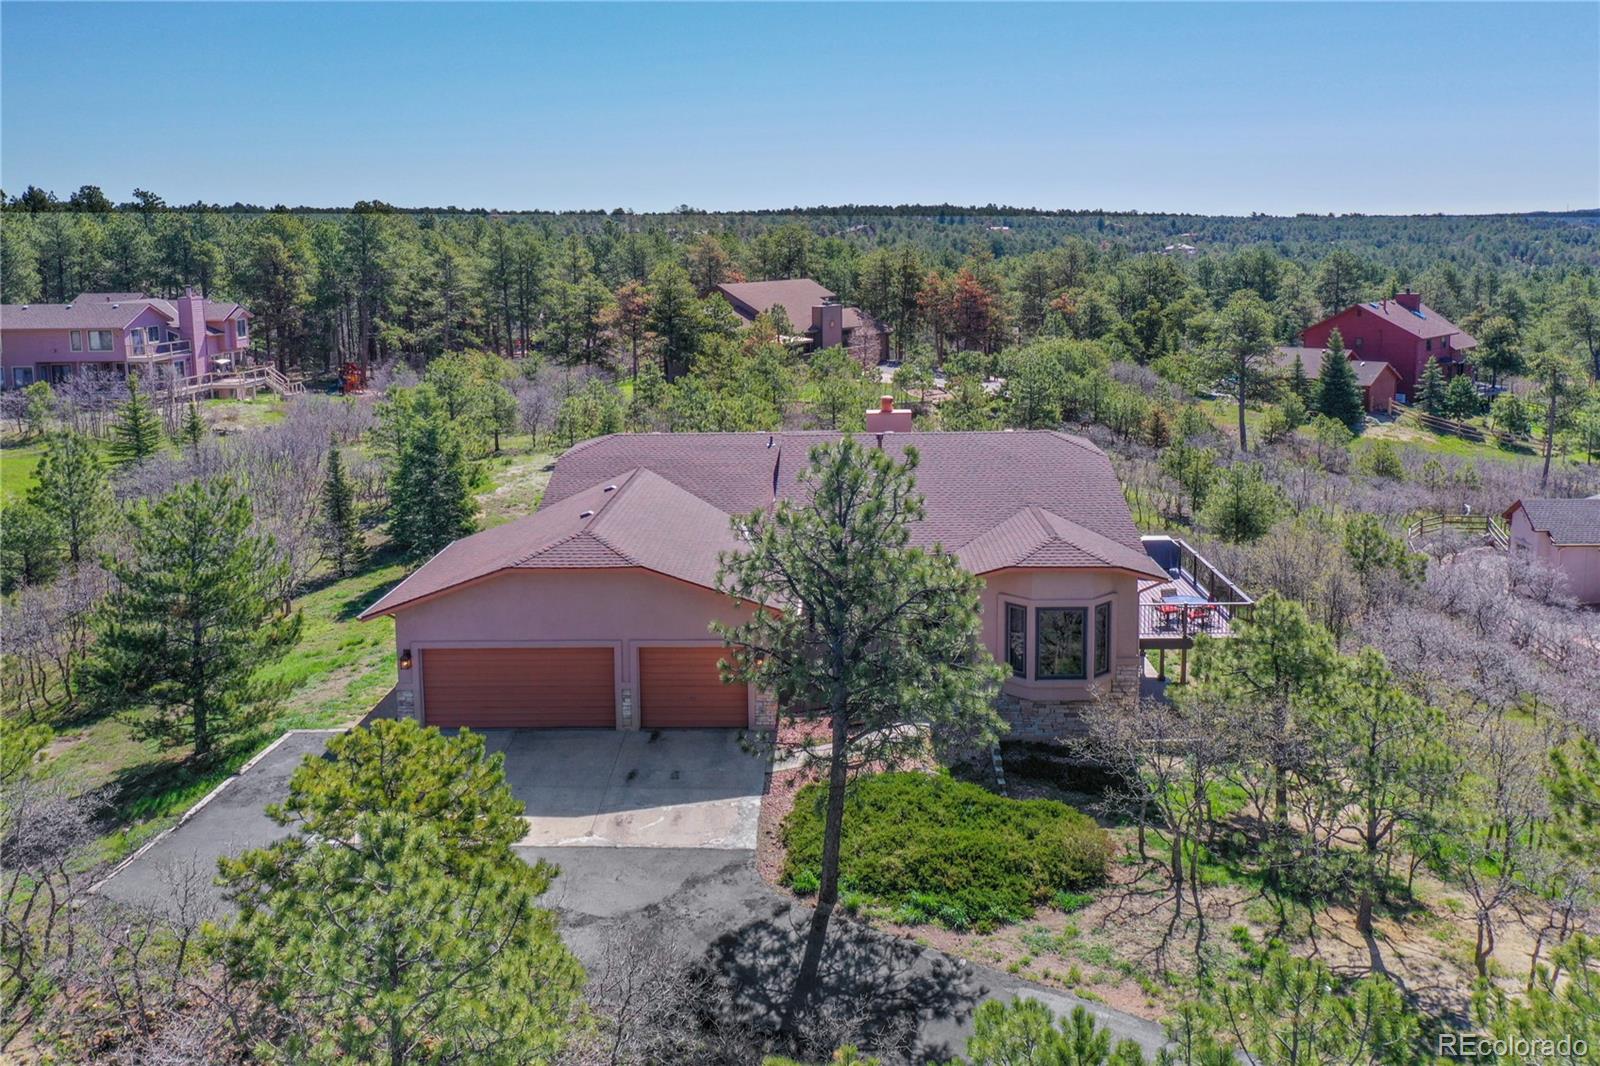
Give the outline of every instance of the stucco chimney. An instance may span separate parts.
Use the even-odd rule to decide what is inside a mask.
[[[1415,312],[1420,310],[1420,294],[1412,292],[1409,288],[1402,293],[1396,294],[1395,301],[1405,308]]]
[[[912,430],[913,414],[910,409],[898,409],[894,407],[894,399],[892,395],[881,396],[879,407],[866,412],[866,430],[871,433],[906,432]]]
[[[190,343],[191,351],[198,356],[203,352],[206,335],[203,297],[196,294],[193,287],[186,287],[184,295],[177,300],[178,329],[181,337]]]
[[[835,300],[829,299],[820,304],[814,305],[812,309],[812,326],[818,333],[818,347],[823,349],[840,346],[843,340],[843,306]]]

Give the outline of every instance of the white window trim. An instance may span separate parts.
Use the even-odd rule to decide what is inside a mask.
[[[88,350],[92,352],[110,352],[115,350],[115,342],[114,331],[106,330],[89,330],[88,345]],[[96,347],[95,342],[97,336],[106,338],[105,347]]]

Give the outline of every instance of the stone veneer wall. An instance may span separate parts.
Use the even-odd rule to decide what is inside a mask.
[[[773,731],[777,729],[778,708],[777,701],[772,693],[758,690],[755,696],[753,727],[754,731]]]
[[[1082,718],[1082,712],[1095,705],[1089,701],[1057,702],[1030,700],[1002,694],[996,701],[997,709],[1011,728],[1005,738],[1030,741],[1052,742],[1080,739],[1088,733]],[[1139,662],[1120,663],[1115,667],[1109,701],[1112,705],[1132,707],[1139,697],[1141,668]]]

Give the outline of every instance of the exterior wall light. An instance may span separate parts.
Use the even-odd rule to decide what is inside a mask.
[[[413,663],[411,648],[405,648],[400,653],[398,663],[400,669],[407,670],[411,668]]]

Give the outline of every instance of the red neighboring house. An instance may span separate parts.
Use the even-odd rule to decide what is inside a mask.
[[[1304,330],[1300,343],[1306,348],[1325,349],[1331,331],[1338,329],[1351,358],[1382,361],[1391,365],[1399,376],[1398,399],[1410,400],[1430,358],[1435,359],[1447,379],[1469,370],[1465,354],[1477,345],[1477,340],[1423,303],[1419,294],[1407,290],[1391,299],[1357,304]]]

